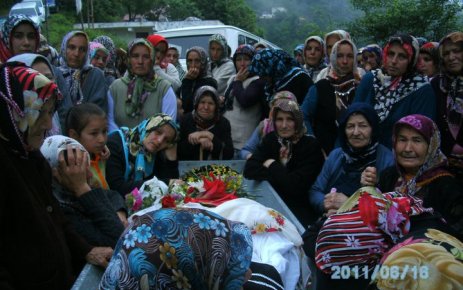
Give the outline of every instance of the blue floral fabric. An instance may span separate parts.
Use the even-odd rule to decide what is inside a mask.
[[[194,289],[199,290],[226,289],[233,290],[240,289],[244,282],[245,274],[250,266],[252,254],[252,240],[250,231],[244,224],[227,220],[217,214],[200,209],[159,209],[145,214],[135,219],[122,235],[116,247],[112,258],[104,274],[100,284],[100,289]]]

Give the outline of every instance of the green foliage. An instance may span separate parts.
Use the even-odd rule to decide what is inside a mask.
[[[166,9],[168,19],[172,21],[180,21],[186,18],[191,16],[200,18],[200,19],[204,18],[204,17],[201,11],[194,2],[190,1],[180,0],[166,0],[167,10]]]
[[[437,41],[449,32],[457,29],[458,12],[462,10],[458,0],[383,0],[379,1],[367,0],[351,0],[354,7],[363,11],[364,16],[352,22],[349,27],[351,33],[359,37],[365,42],[384,43],[390,36],[399,32],[408,33],[417,36],[425,37],[430,40]]]
[[[59,50],[60,48],[61,42],[64,35],[73,29],[73,25],[77,20],[76,16],[71,13],[57,13],[55,14],[51,14],[48,20],[48,43],[54,47]],[[46,25],[42,25],[42,33],[47,37]]]

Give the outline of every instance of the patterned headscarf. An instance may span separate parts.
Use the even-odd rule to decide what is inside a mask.
[[[380,46],[376,44],[370,44],[363,48],[361,53],[367,52],[374,53],[376,57],[376,62],[378,66],[379,68],[380,66],[381,68],[383,55],[382,54],[382,50]]]
[[[275,93],[269,105],[270,105],[270,110],[268,118],[264,119],[263,121],[263,125],[262,132],[261,136],[264,136],[269,133],[274,131],[273,118],[273,107],[281,100],[286,100],[284,99],[291,100],[297,102],[297,98],[296,97],[292,92],[288,91],[281,91],[276,93]]]
[[[216,66],[219,66],[224,63],[228,61],[228,47],[226,39],[223,35],[219,34],[215,34],[211,36],[210,35],[208,43],[210,47],[211,43],[211,42],[215,42],[219,44],[222,48],[222,55],[221,55],[219,60],[215,61],[211,61],[211,65],[213,69],[215,65]]]
[[[397,136],[401,128],[405,126],[414,130],[421,134],[424,138],[428,145],[428,151],[424,162],[414,177],[407,181],[404,170],[398,163],[397,165],[401,175],[401,177],[396,185],[399,189],[400,192],[404,192],[410,195],[414,195],[420,188],[440,176],[447,175],[451,175],[447,170],[447,159],[440,149],[440,133],[435,122],[425,116],[417,114],[402,117],[394,126],[393,133],[393,149],[397,141]],[[394,149],[393,151],[395,158],[397,157]]]
[[[58,90],[57,85],[41,74],[19,62],[13,62],[2,65],[0,72],[0,137],[8,146],[12,151],[22,156],[27,157],[29,148],[25,136],[27,134],[28,128],[35,124],[40,114],[40,110],[45,102],[47,102],[52,96],[56,96],[59,101],[62,97]]]
[[[419,45],[417,40],[413,36],[405,34],[400,34],[391,37],[388,41],[383,50],[383,65],[387,65],[388,52],[390,48],[393,44],[397,44],[401,45],[406,52],[408,57],[409,63],[406,74],[410,74],[416,71],[416,65],[418,60],[419,50]]]
[[[298,55],[299,55],[303,56],[304,52],[304,44],[298,44],[295,48],[293,52],[295,57]]]
[[[109,55],[107,65],[105,70],[105,74],[107,70],[113,70],[114,74],[116,71],[115,65],[116,63],[116,47],[113,41],[110,37],[106,36],[102,35],[104,36],[98,36],[92,41],[97,42],[103,44],[104,47],[109,51]]]
[[[200,209],[162,209],[150,212],[139,217],[125,230],[115,248],[112,259],[103,276],[99,288],[104,289],[177,289],[232,290],[240,289],[244,283],[245,272],[250,268],[252,253],[252,240],[250,231],[244,224],[228,220],[214,213]]]
[[[192,113],[195,123],[197,127],[203,130],[209,130],[219,121],[220,117],[220,103],[218,95],[216,89],[210,86],[202,86],[196,90],[194,98],[194,109]],[[204,119],[199,115],[197,111],[199,103],[204,96],[211,96],[216,106],[214,116],[211,120]]]
[[[147,47],[149,51],[151,60],[150,70],[148,74],[144,76],[140,76],[133,74],[131,66],[129,61],[128,69],[125,75],[121,79],[128,87],[127,94],[127,98],[125,103],[126,115],[134,118],[140,115],[144,103],[150,94],[155,91],[160,80],[156,76],[153,68],[155,57],[154,47],[146,40],[141,38],[138,38],[129,43],[128,48],[128,57],[130,58],[132,51],[135,46],[143,45]]]
[[[198,46],[194,46],[194,47],[189,48],[186,53],[186,59],[188,59],[188,56],[190,52],[195,52],[199,54],[201,62],[200,71],[197,78],[200,79],[205,77],[210,76],[209,68],[209,63],[206,51],[205,52],[204,48]],[[187,70],[189,69],[188,64],[187,62]]]
[[[95,57],[98,51],[101,51],[105,53],[107,57],[105,64],[106,65],[108,61],[109,57],[109,51],[100,43],[92,41],[92,42],[89,43],[89,50],[88,52],[90,61]]]
[[[274,103],[272,111],[272,117],[274,128],[276,128],[275,121],[276,123],[276,118],[277,114],[281,111],[289,113],[293,116],[295,123],[295,135],[291,137],[291,142],[296,142],[306,133],[306,129],[304,125],[302,112],[297,102],[284,97],[280,97],[280,99]]]
[[[340,119],[339,122],[338,134],[341,147],[343,151],[347,167],[362,171],[368,166],[375,166],[374,164],[376,160],[376,152],[378,144],[379,124],[379,119],[372,106],[366,103],[354,103],[348,107],[348,108]],[[359,114],[365,117],[372,129],[369,144],[363,148],[355,149],[349,144],[345,131],[346,126],[349,119],[354,114]]]
[[[330,62],[330,66],[334,69],[331,71],[335,73],[337,77],[343,77],[340,72],[338,68],[337,61],[337,53],[338,49],[341,44],[347,44],[351,46],[353,51],[354,60],[353,63],[352,74],[357,74],[358,76],[357,63],[357,57],[358,51],[356,46],[351,40],[347,39],[343,39],[335,43],[332,48],[331,54],[329,57]],[[357,78],[360,79],[359,75]],[[333,74],[330,76],[333,77]]]
[[[233,61],[235,65],[237,56],[241,55],[245,55],[249,57],[249,58],[251,61],[254,55],[255,55],[255,51],[254,47],[248,44],[241,44],[236,50],[233,56]],[[235,66],[236,68],[236,65]]]
[[[310,77],[312,78],[315,71],[320,71],[326,67],[325,58],[324,59],[325,53],[325,44],[322,38],[318,36],[309,36],[305,41],[304,47],[303,50],[303,55],[305,64],[304,66],[307,71],[308,72]],[[305,57],[305,51],[310,41],[315,41],[320,44],[321,50],[322,52],[319,63],[314,67],[312,67],[308,66],[307,61]]]
[[[140,124],[132,129],[122,127],[121,130],[125,138],[126,143],[128,147],[128,151],[131,156],[135,157],[134,171],[134,181],[142,180],[143,178],[151,175],[154,167],[154,153],[145,152],[143,142],[145,138],[150,133],[166,124],[170,125],[175,131],[175,137],[173,143],[177,143],[179,136],[179,128],[175,121],[169,116],[165,114],[159,113],[142,121]]]
[[[87,72],[92,69],[89,63],[88,53],[85,54],[85,58],[81,67],[79,68],[72,68],[68,66],[67,61],[67,45],[70,39],[76,36],[82,36],[86,39],[87,43],[87,53],[88,51],[88,47],[89,39],[86,33],[82,31],[71,31],[64,36],[61,46],[60,55],[60,64],[59,68],[62,73],[64,79],[68,89],[69,89],[69,94],[73,104],[80,104],[83,99],[83,95],[81,87],[82,76]]]
[[[1,39],[0,44],[0,63],[5,63],[8,59],[12,57],[13,55],[11,44],[11,35],[14,29],[19,25],[23,23],[28,23],[33,27],[36,32],[35,45],[36,43],[36,51],[38,50],[40,42],[40,27],[33,21],[28,17],[24,15],[20,14],[12,15],[7,17],[7,18],[1,27],[0,35]]]
[[[463,48],[463,32],[452,32],[440,40],[438,50],[441,63],[441,68],[444,73],[448,74],[448,73],[443,62],[444,57],[443,56],[443,50],[444,46],[447,42],[456,44],[459,43],[461,48],[462,46]],[[460,72],[460,76],[463,73],[463,72]]]

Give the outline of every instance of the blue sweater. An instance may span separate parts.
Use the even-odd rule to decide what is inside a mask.
[[[325,195],[330,192],[331,188],[336,188],[338,192],[342,192],[347,196],[351,196],[360,186],[360,179],[361,171],[345,172],[344,168],[345,162],[344,154],[342,148],[336,148],[329,154],[328,158],[325,162],[322,169],[315,182],[312,186],[309,192],[309,199],[313,209],[317,210],[320,214],[324,212],[324,208],[323,203]],[[393,165],[394,163],[392,152],[387,148],[379,144],[377,149],[376,162],[377,176],[379,176],[382,170]]]
[[[393,125],[402,117],[412,114],[418,114],[425,115],[435,121],[436,115],[436,98],[433,90],[430,84],[425,84],[418,89],[395,104],[393,106],[388,116],[380,124],[379,143],[389,148],[392,148],[392,135]],[[373,74],[369,71],[362,79],[356,91],[354,102],[365,102],[373,106],[375,105],[375,93],[373,85]]]

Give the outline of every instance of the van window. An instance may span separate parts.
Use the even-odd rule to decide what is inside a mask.
[[[248,44],[252,46],[258,42],[259,41],[255,39],[250,37],[246,37],[246,44]]]
[[[246,44],[246,37],[243,35],[239,34],[238,37],[238,46],[244,44]]]
[[[186,51],[190,48],[194,46],[199,46],[203,48],[207,51],[208,51],[208,43],[209,37],[213,34],[208,34],[206,35],[181,36],[177,37],[167,37],[166,40],[168,41],[169,45],[177,48],[179,52],[179,58],[181,58],[185,59],[186,57]]]
[[[136,32],[135,37],[138,38],[147,38],[149,34],[146,32]]]
[[[25,14],[23,15],[30,16],[36,16],[38,15],[36,10],[33,8],[25,8],[21,9],[17,9],[13,10],[10,11],[10,15]]]

